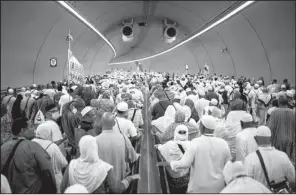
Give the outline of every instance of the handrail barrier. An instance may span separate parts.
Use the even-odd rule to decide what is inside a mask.
[[[170,194],[169,182],[168,181],[166,168],[164,166],[160,166],[158,167],[159,173],[159,175],[161,183],[162,193],[165,194]],[[159,151],[160,150],[156,149],[157,157],[157,163],[160,162],[166,162],[166,161]],[[157,135],[154,134],[153,137],[154,141],[154,145],[159,144],[160,144],[160,140]],[[157,131],[157,127],[153,126],[152,127],[152,132],[156,132]]]
[[[138,184],[138,180],[133,180],[135,181],[132,181],[129,187],[126,191],[126,194],[136,194],[137,192]],[[132,168],[131,173],[132,175],[137,174],[139,174],[139,168],[140,158],[142,157],[139,157],[135,163],[134,162]],[[141,145],[143,138],[143,136],[141,136],[141,138],[136,141],[135,148],[136,153],[140,153]]]
[[[157,166],[156,167],[157,159],[157,155],[155,150],[154,149],[153,145],[154,141],[153,137],[151,133],[151,115],[150,115],[148,110],[150,104],[149,99],[149,94],[148,85],[146,81],[144,96],[144,109],[143,107],[144,124],[143,141],[141,147],[141,156],[139,168],[139,173],[141,178],[138,183],[138,188],[137,193],[162,193],[160,177],[159,176],[159,170]]]

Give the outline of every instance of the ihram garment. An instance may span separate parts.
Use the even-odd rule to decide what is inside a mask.
[[[190,174],[190,180],[188,186],[187,193],[219,193],[225,186],[224,182],[223,169],[226,163],[231,157],[228,145],[225,141],[219,138],[213,137],[203,136],[203,135],[193,140],[192,140],[187,151],[185,153],[181,160],[177,161],[174,161],[170,163],[172,170],[177,170],[181,168],[187,168],[191,167]]]

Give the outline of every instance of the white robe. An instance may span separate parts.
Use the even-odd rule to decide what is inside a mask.
[[[231,158],[230,151],[228,146],[225,140],[219,138],[213,137],[203,136],[203,135],[199,137],[192,140],[187,151],[185,153],[181,160],[177,161],[174,161],[170,163],[172,170],[182,169],[191,167],[190,174],[190,180],[188,186],[187,193],[219,193],[225,186],[224,182],[223,169],[225,165]]]
[[[227,185],[220,193],[260,193],[271,193],[271,191],[269,189],[259,182],[249,177],[242,177],[236,179]]]

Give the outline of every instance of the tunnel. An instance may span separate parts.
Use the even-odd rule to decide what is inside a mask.
[[[274,80],[278,82],[277,89],[270,93],[269,107],[275,99],[279,107],[280,95],[285,95],[286,101],[292,109],[295,117],[295,1],[149,1],[1,1],[1,153],[6,143],[2,142],[3,133],[2,126],[11,134],[12,127],[16,119],[6,122],[2,118],[8,114],[9,100],[16,95],[18,106],[22,116],[28,114],[20,110],[27,109],[28,102],[33,98],[28,121],[20,129],[21,133],[25,127],[35,128],[32,137],[38,140],[37,133],[38,127],[47,122],[48,110],[55,108],[59,119],[59,127],[67,126],[65,116],[75,116],[79,114],[74,130],[81,128],[82,118],[93,109],[96,116],[91,116],[97,123],[88,121],[92,131],[96,125],[106,125],[102,121],[107,120],[104,114],[108,112],[113,123],[112,129],[117,123],[119,132],[123,135],[116,117],[121,114],[130,111],[130,104],[141,111],[142,123],[139,128],[137,140],[124,148],[133,147],[138,159],[133,162],[125,163],[131,174],[140,175],[141,179],[131,182],[125,193],[170,193],[169,172],[158,164],[167,163],[157,146],[161,143],[155,132],[160,130],[151,122],[157,120],[152,110],[157,103],[165,100],[171,103],[161,110],[163,118],[170,104],[174,109],[170,124],[177,123],[177,115],[184,111],[182,106],[195,109],[197,117],[195,129],[207,129],[203,121],[203,116],[214,112],[212,107],[220,106],[225,124],[232,108],[230,101],[242,101],[242,110],[250,113],[238,122],[239,129],[247,119],[257,130],[264,125],[258,125],[262,114],[265,126],[272,115],[267,110],[266,101],[264,105],[267,113],[259,113],[260,117],[256,117],[254,104],[258,104],[259,95],[245,94],[246,90],[273,90]],[[202,108],[200,113],[196,102],[215,93],[216,97],[205,100],[207,105]],[[38,116],[42,112],[43,100],[51,99],[55,102],[56,94],[60,94],[58,101],[45,106],[43,116]],[[295,149],[294,145],[288,155],[282,155],[295,166],[295,157],[291,157]],[[60,140],[70,140],[67,132],[63,131]],[[94,93],[93,97],[84,101],[84,93]],[[77,144],[73,137],[75,144],[64,146],[75,149],[76,156],[81,151],[72,146]],[[222,93],[229,98],[229,102],[223,104]],[[106,97],[112,102],[97,103]],[[23,96],[27,98],[25,106],[21,104]],[[286,124],[292,123],[295,128],[295,121],[287,119]],[[11,113],[15,112],[14,103],[10,106]],[[74,70],[80,72],[78,76],[69,72]],[[178,143],[179,148],[184,155],[188,155]],[[184,118],[181,124],[189,123],[190,119],[186,122],[184,112]],[[120,95],[130,93],[129,99]],[[180,107],[174,105],[176,96]],[[195,132],[191,136],[198,138],[199,133]],[[119,109],[120,102],[128,102]],[[228,93],[225,85],[230,87],[232,91]],[[188,104],[186,97],[194,98]],[[133,124],[136,111],[131,116]],[[105,129],[100,131],[96,136],[102,135]],[[127,101],[141,102],[134,105]],[[244,82],[239,83],[240,78],[245,78]],[[252,136],[252,142],[259,142]],[[62,173],[69,171],[69,165]],[[287,143],[292,143],[289,135]],[[42,122],[35,121],[39,117]],[[116,140],[110,148],[116,145]],[[33,108],[35,113],[31,116]],[[181,83],[186,80],[185,85]]]
[[[67,74],[67,55],[68,43],[66,39],[69,29],[73,38],[71,49],[79,61],[83,64],[86,75],[92,75],[96,73],[103,73],[110,68],[135,68],[135,62],[121,64],[109,65],[109,63],[129,61],[148,57],[171,47],[176,42],[185,38],[234,4],[234,1],[211,2],[203,1],[196,2],[184,1],[117,1],[108,2],[80,1],[69,1],[68,3],[98,29],[113,44],[116,51],[116,57],[104,40],[77,18],[55,2],[2,1],[1,9],[1,88],[14,87],[36,83],[50,82],[52,80],[62,80]],[[286,78],[292,83],[295,83],[295,1],[290,1],[260,1],[254,3],[231,18],[191,41],[163,55],[142,61],[145,70],[156,71],[185,72],[184,67],[187,63],[191,71],[197,74],[207,63],[212,73],[239,77],[244,76],[257,78],[261,76],[268,82],[274,79],[281,81]],[[178,33],[175,41],[169,45],[163,39],[164,18],[177,24]],[[130,19],[134,20],[133,29],[134,33],[132,42],[123,42],[121,33],[122,21]],[[53,68],[49,66],[51,57],[57,58],[57,67]]]

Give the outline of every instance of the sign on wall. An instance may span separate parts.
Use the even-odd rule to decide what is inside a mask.
[[[50,67],[57,67],[57,57],[53,57],[51,58],[50,59]]]

